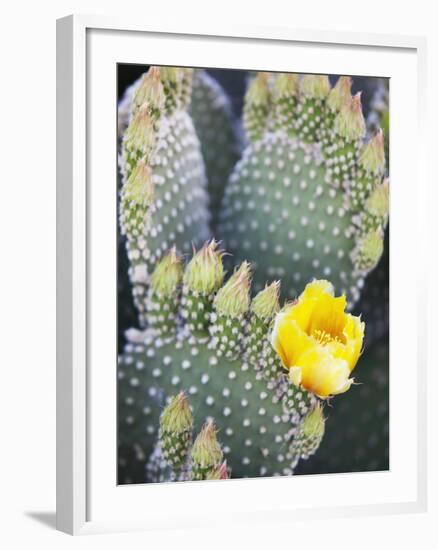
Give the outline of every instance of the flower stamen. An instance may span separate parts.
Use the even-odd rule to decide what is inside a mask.
[[[341,343],[340,339],[336,336],[334,336],[328,332],[320,329],[316,329],[311,333],[312,338],[322,345],[325,345],[333,341]]]

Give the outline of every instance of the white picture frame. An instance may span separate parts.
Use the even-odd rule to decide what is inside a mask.
[[[214,492],[214,501],[226,512],[221,521],[254,521],[280,519],[422,511],[426,509],[426,364],[424,335],[420,334],[417,313],[425,305],[424,249],[426,178],[424,173],[425,67],[425,39],[415,37],[358,34],[264,28],[203,29],[193,28],[179,29],[176,23],[153,28],[138,21],[92,16],[70,16],[57,21],[57,523],[59,530],[74,534],[193,525],[205,526],[215,524],[214,514],[198,504]],[[111,265],[113,239],[106,240],[97,265],[89,256],[95,253],[96,223],[110,229],[115,222],[113,198],[100,196],[100,213],[96,212],[96,188],[91,185],[98,164],[100,177],[115,177],[113,158],[106,167],[102,164],[111,142],[103,140],[96,150],[96,140],[115,131],[115,88],[107,90],[110,100],[104,101],[105,86],[112,82],[110,72],[116,54],[121,62],[140,62],[143,58],[137,49],[144,39],[160,47],[160,56],[154,50],[143,63],[201,66],[228,66],[257,69],[287,70],[286,57],[288,47],[300,48],[302,66],[296,72],[353,73],[347,69],[363,55],[363,67],[355,73],[366,74],[366,56],[373,57],[374,68],[386,56],[379,75],[399,78],[402,66],[408,78],[402,95],[391,97],[391,177],[398,182],[391,206],[391,271],[399,273],[399,279],[391,281],[391,403],[391,471],[382,473],[346,474],[339,476],[337,496],[330,503],[322,498],[317,503],[283,496],[285,484],[294,482],[294,494],[304,494],[306,486],[322,485],[326,491],[333,491],[333,476],[301,476],[289,479],[237,480],[230,483],[198,483],[116,487],[112,485],[111,471],[115,469],[115,455],[110,457],[115,429],[110,416],[105,430],[100,412],[115,409],[114,386],[101,367],[114,356],[112,348],[104,358],[99,347],[99,332],[104,331],[108,340],[115,336],[112,315],[106,312],[107,321],[98,318],[99,305],[104,297],[115,293],[114,282],[97,286],[100,271]],[[394,415],[409,390],[413,406],[408,416],[396,421]],[[410,289],[410,304],[400,304],[402,288],[410,279],[419,282]],[[416,445],[405,446],[401,421],[415,434]],[[331,68],[317,54],[317,48],[331,48]],[[409,245],[415,257],[403,265],[403,249]],[[99,94],[103,109],[95,116],[93,94]],[[400,325],[402,315],[409,315],[412,322],[407,333]],[[193,507],[190,513],[180,513],[187,498]],[[394,338],[405,343],[402,353],[393,347]],[[257,501],[261,486],[266,497],[266,507]],[[405,103],[404,120],[393,123],[395,113],[401,113]],[[271,48],[284,52],[272,59]],[[230,57],[237,43],[241,54]],[[403,223],[408,208],[411,224]],[[411,193],[405,192],[409,177],[411,182]],[[406,139],[403,130],[409,128],[410,141]],[[109,312],[116,315],[112,301]],[[99,78],[92,77],[99,66]]]

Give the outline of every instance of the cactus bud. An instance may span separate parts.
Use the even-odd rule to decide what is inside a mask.
[[[305,75],[302,79],[300,88],[302,95],[306,97],[306,98],[323,99],[327,97],[330,91],[330,83],[327,75]]]
[[[269,101],[270,97],[269,86],[269,73],[259,72],[255,77],[249,86],[248,90],[246,94],[245,100],[252,104],[259,105],[267,105]]]
[[[384,181],[376,186],[367,200],[365,204],[365,210],[373,216],[382,220],[383,220],[387,217],[389,209],[389,188],[388,179],[385,179]]]
[[[328,96],[327,100],[327,104],[329,108],[335,111],[340,111],[343,105],[347,104],[351,99],[351,91],[352,81],[351,77],[341,76],[338,80],[336,84],[331,90]]]
[[[322,132],[326,115],[325,101],[330,91],[330,83],[327,75],[305,75],[302,79],[300,85],[300,104],[297,110],[299,114],[295,124],[296,130],[301,139],[307,143],[312,143],[320,141],[322,137]]]
[[[351,89],[352,81],[350,77],[341,76],[327,98],[327,110],[321,137],[323,153],[328,162],[328,166],[327,175],[330,182],[338,185],[350,181],[354,177],[355,165],[358,153],[358,145],[356,141],[354,128],[350,129],[349,124],[357,122],[353,105],[356,106],[359,96],[353,101],[351,94]]]
[[[203,426],[194,443],[192,448],[193,474],[193,478],[197,480],[206,479],[208,475],[215,471],[221,464],[223,456],[221,448],[216,436],[216,430],[213,422],[209,421]]]
[[[247,346],[247,353],[250,363],[263,366],[263,371],[266,376],[274,378],[282,369],[281,361],[276,360],[275,354],[270,352],[270,346],[265,346],[267,339],[271,321],[280,308],[279,303],[280,281],[275,281],[266,287],[256,295],[251,304],[251,312],[250,321],[247,327],[248,333]]]
[[[297,434],[291,446],[291,452],[294,456],[295,460],[300,458],[307,459],[316,452],[319,447],[325,432],[325,420],[321,403],[317,402],[315,406],[304,418],[301,423]]]
[[[250,286],[250,264],[247,262],[243,262],[230,278],[226,284],[218,291],[214,301],[214,305],[218,314],[231,318],[239,317],[247,312],[249,308],[250,300],[249,292]]]
[[[190,103],[192,91],[193,73],[193,69],[189,68],[183,68],[179,70],[181,70],[180,83],[180,102],[182,108],[187,108]]]
[[[160,74],[165,94],[165,108],[168,115],[171,115],[172,113],[178,105],[179,96],[179,92],[180,70],[175,67],[166,67],[162,66],[160,69]]]
[[[296,108],[298,99],[299,87],[299,78],[297,74],[284,73],[280,73],[275,78],[273,86],[273,96],[275,109],[274,114],[275,127],[286,131],[289,136],[293,137],[296,133]]]
[[[359,237],[357,244],[351,255],[355,268],[361,272],[368,272],[376,266],[383,252],[383,247],[384,249],[382,231],[379,227],[378,229],[370,231]]]
[[[223,281],[224,273],[222,262],[223,252],[218,248],[218,244],[214,239],[209,243],[205,243],[201,250],[197,252],[187,266],[184,274],[183,303],[184,306],[182,314],[187,320],[190,331],[196,336],[203,337],[208,335],[208,328],[213,301],[214,294],[221,285]]]
[[[269,74],[261,72],[257,74],[251,83],[248,89],[245,97],[244,112],[244,124],[249,138],[253,141],[260,139],[267,128],[267,124],[269,112],[270,96],[269,84],[268,80]]]
[[[187,398],[183,391],[177,395],[172,397],[169,403],[163,411],[160,418],[160,429],[165,432],[179,434],[177,433],[185,432],[192,429],[193,425],[193,415]]]
[[[173,247],[168,254],[161,259],[157,264],[154,271],[151,276],[151,287],[156,294],[165,297],[170,297],[176,292],[182,280],[183,275],[182,258],[177,254],[175,246]]]
[[[366,128],[364,118],[362,113],[361,98],[361,92],[359,92],[346,102],[342,107],[335,119],[334,126],[336,133],[343,138],[350,142],[359,140],[364,136]]]
[[[351,182],[350,191],[350,198],[353,208],[360,210],[365,206],[365,202],[370,196],[376,185],[376,178],[380,179],[385,167],[385,156],[383,132],[380,130],[363,148],[359,156],[358,163],[358,167],[356,180]],[[379,203],[383,197],[384,200],[384,193],[380,196],[375,197]]]
[[[148,72],[144,74],[133,98],[132,111],[134,115],[143,104],[146,102],[149,108],[149,113],[153,121],[157,121],[161,115],[164,105],[165,98],[164,91],[160,76],[160,69],[156,67],[151,67]]]
[[[155,131],[153,121],[150,114],[150,109],[148,103],[143,103],[131,120],[129,125],[125,134],[125,152],[126,160],[132,163],[143,157],[149,162],[151,154],[155,147]]]
[[[162,81],[164,86],[176,88],[178,80],[178,69],[175,67],[163,66],[159,68]]]
[[[295,96],[299,93],[299,78],[297,74],[289,73],[281,73],[277,75],[274,81],[273,90],[274,99],[278,99]]]
[[[224,461],[219,467],[213,470],[207,474],[206,479],[209,480],[225,480],[230,478],[230,475],[228,470],[226,461]]]
[[[325,430],[325,419],[323,413],[322,406],[319,401],[314,408],[307,415],[303,420],[301,427],[301,430],[304,436],[308,438],[322,438]]]
[[[280,281],[275,281],[269,285],[266,285],[264,290],[260,291],[253,300],[251,306],[251,310],[260,320],[268,321],[280,310],[279,301]]]
[[[168,254],[161,259],[157,264],[151,276],[151,286],[149,291],[147,304],[149,324],[160,334],[168,335],[170,333],[175,331],[177,316],[179,305],[179,288],[182,281],[183,273],[182,261],[181,257],[177,254],[174,246]]]
[[[367,173],[379,174],[383,173],[385,166],[384,138],[382,129],[380,129],[363,148],[359,158],[359,163]]]
[[[215,348],[218,356],[224,355],[231,360],[235,359],[239,356],[244,339],[247,326],[244,317],[249,308],[250,302],[249,289],[250,291],[250,266],[247,262],[243,262],[230,278],[226,284],[219,290],[213,302],[214,308],[216,313],[212,316],[214,323],[210,328],[210,332],[214,337],[211,341],[211,346]]]
[[[182,392],[171,398],[170,402],[166,407],[160,417],[160,437],[163,455],[175,470],[179,470],[185,463],[192,439],[193,417],[190,406],[184,392]]]
[[[135,204],[145,208],[149,207],[153,199],[154,191],[154,185],[152,181],[152,175],[151,168],[149,167],[144,159],[140,159],[131,173],[123,188],[123,198],[131,204]]]
[[[209,243],[205,243],[201,250],[196,253],[188,264],[185,271],[184,278],[184,284],[191,290],[205,295],[209,295],[217,290],[222,285],[224,274],[222,262],[223,252],[218,247],[219,245],[217,241],[213,240]]]

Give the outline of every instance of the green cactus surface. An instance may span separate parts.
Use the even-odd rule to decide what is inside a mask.
[[[238,135],[237,125],[233,117],[232,109],[229,99],[217,81],[203,71],[196,71],[193,77],[193,90],[190,111],[197,134],[199,138],[207,175],[209,199],[209,207],[212,217],[211,221],[213,229],[216,227],[218,215],[224,191],[224,184],[228,179],[241,153],[242,145]]]

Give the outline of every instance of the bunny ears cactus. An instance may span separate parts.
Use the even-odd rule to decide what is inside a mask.
[[[218,213],[213,212],[214,219],[218,218],[217,235],[238,262],[249,259],[256,269],[254,277],[256,288],[260,290],[265,281],[282,278],[283,296],[295,297],[309,279],[330,277],[337,292],[345,293],[351,306],[358,300],[365,276],[377,264],[383,249],[383,238],[388,216],[388,180],[384,178],[385,166],[384,141],[381,129],[364,143],[365,128],[360,93],[351,96],[352,78],[341,76],[332,88],[327,76],[257,73],[246,93],[243,119],[249,143],[231,174]],[[156,262],[174,243],[182,252],[188,252],[192,244],[199,245],[211,236],[203,150],[188,111],[192,82],[203,92],[208,84],[189,69],[152,67],[142,78],[133,94],[129,122],[123,137],[121,164],[124,182],[122,189],[121,228],[126,237],[135,305],[139,311],[141,324],[146,325],[144,303],[150,272]],[[386,200],[380,200],[380,208],[375,209],[376,200],[383,197],[382,185],[386,192]],[[220,205],[215,194],[214,205]],[[295,267],[287,269],[291,261]]]
[[[126,238],[127,253],[130,264],[129,274],[133,291],[134,302],[139,314],[140,325],[146,326],[146,303],[151,271],[156,263],[171,246],[175,245],[184,252],[189,252],[191,243],[199,244],[209,237],[205,171],[199,142],[187,109],[191,94],[192,70],[166,67],[152,67],[142,78],[133,94],[129,119],[122,140],[122,153],[120,157],[120,165],[123,178],[121,192],[120,225],[122,233]]]
[[[344,311],[358,300],[365,275],[375,266],[383,249],[383,237],[388,218],[389,191],[381,131],[366,141],[360,94],[351,95],[351,78],[341,76],[333,87],[324,75],[256,74],[246,93],[243,118],[247,143],[235,168],[226,163],[210,176],[223,146],[208,153],[208,145],[225,137],[224,119],[217,109],[225,104],[221,93],[203,73],[187,69],[152,67],[130,92],[129,108],[123,111],[120,164],[122,175],[119,215],[129,262],[129,275],[141,329],[128,330],[126,347],[119,359],[119,478],[121,482],[166,479],[220,479],[232,472],[233,476],[291,475],[299,461],[315,453],[325,432],[324,400],[351,387],[350,374],[361,352],[364,324]],[[202,102],[206,97],[215,99],[197,110],[189,104],[192,96]],[[280,308],[283,298],[298,296],[298,301]],[[221,244],[233,256],[227,257],[212,235],[212,226]],[[210,126],[220,121],[221,131],[215,133]],[[210,460],[205,462],[206,441]],[[208,210],[209,195],[214,211]]]
[[[219,234],[230,253],[239,261],[248,258],[256,268],[255,282],[258,289],[274,277],[281,278],[283,291],[292,298],[298,295],[305,282],[313,278],[330,278],[337,292],[345,293],[351,306],[358,300],[365,275],[375,267],[382,253],[384,233],[388,216],[388,180],[384,180],[385,163],[383,134],[381,130],[364,143],[366,128],[361,105],[361,94],[351,95],[352,78],[340,77],[332,89],[327,75],[296,75],[259,73],[253,80],[245,97],[244,122],[249,142],[226,187],[220,218]]]
[[[319,444],[324,431],[307,430],[304,421],[322,399],[348,389],[351,382],[348,377],[360,354],[364,326],[355,317],[344,313],[345,297],[333,298],[331,285],[326,281],[316,281],[308,285],[299,300],[280,309],[280,282],[273,282],[251,299],[251,268],[245,261],[224,281],[222,262],[223,253],[214,240],[205,244],[184,267],[181,258],[173,247],[158,263],[151,277],[151,286],[148,293],[149,328],[143,333],[128,334],[130,341],[120,359],[119,373],[120,409],[120,437],[125,446],[134,446],[149,450],[155,446],[158,433],[161,454],[180,479],[203,479],[220,467],[222,457],[207,467],[202,458],[205,446],[202,438],[192,446],[192,428],[200,430],[204,421],[214,419],[223,444],[221,451],[236,476],[255,475],[290,474],[302,456],[311,456]],[[159,434],[157,430],[157,416],[170,392],[179,392],[168,404],[161,416]],[[152,480],[157,478],[157,467],[148,467]],[[186,466],[189,452],[194,460],[191,467]],[[213,428],[204,433],[206,441]],[[342,367],[348,365],[346,379]],[[186,395],[193,406],[188,406]],[[140,456],[149,456],[146,450]]]

